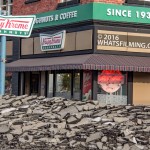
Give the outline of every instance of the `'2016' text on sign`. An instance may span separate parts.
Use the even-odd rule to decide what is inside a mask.
[[[12,36],[19,37],[28,37],[32,34],[31,33],[35,20],[36,17],[33,15],[29,16],[0,16],[0,35]]]

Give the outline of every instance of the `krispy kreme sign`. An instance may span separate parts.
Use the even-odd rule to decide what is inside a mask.
[[[40,34],[40,38],[41,50],[43,51],[56,50],[60,50],[64,48],[66,33],[66,32],[64,29],[63,31],[55,33],[56,34],[50,34],[52,35],[48,34]]]
[[[33,15],[29,16],[0,16],[0,35],[12,36],[19,37],[28,37],[32,34],[31,33],[36,17]]]

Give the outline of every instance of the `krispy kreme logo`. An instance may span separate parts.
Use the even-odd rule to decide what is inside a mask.
[[[27,30],[29,27],[29,21],[26,21],[12,20],[0,19],[1,23],[0,21],[0,28],[3,29],[14,29]]]
[[[63,37],[59,36],[54,37],[56,36],[52,37],[48,38],[50,37],[46,37],[42,38],[42,43],[43,47],[45,45],[52,45],[61,44],[61,38]]]
[[[19,36],[30,36],[30,34],[32,30],[34,24],[35,18],[35,16],[13,16],[15,17],[11,16],[0,16],[0,33],[1,35],[12,36],[14,35]]]
[[[64,47],[66,32],[65,30],[62,31],[54,34],[48,35],[50,34],[40,34],[40,38],[41,48],[42,51],[55,50],[59,50],[64,48]]]

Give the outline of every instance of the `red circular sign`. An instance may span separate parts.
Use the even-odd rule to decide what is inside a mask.
[[[120,71],[108,70],[103,70],[101,74],[99,75],[98,76],[98,84],[100,84],[102,89],[107,92],[110,93],[116,92],[121,86],[121,83],[122,85],[124,81],[124,77]]]

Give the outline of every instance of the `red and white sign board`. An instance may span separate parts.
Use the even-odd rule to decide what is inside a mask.
[[[27,16],[0,16],[0,35],[10,36],[19,37],[29,37],[31,34],[32,30],[36,17],[37,16],[31,15]]]

